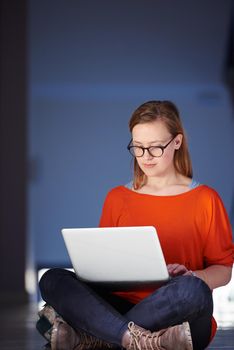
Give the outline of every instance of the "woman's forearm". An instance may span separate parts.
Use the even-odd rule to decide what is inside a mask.
[[[222,265],[212,265],[203,270],[200,270],[194,271],[197,277],[201,278],[210,288],[212,290],[218,287],[224,286],[225,285],[231,280],[232,272],[232,267],[230,267]]]

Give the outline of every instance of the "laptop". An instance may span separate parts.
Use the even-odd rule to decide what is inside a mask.
[[[129,290],[142,289],[159,286],[169,279],[169,275],[161,247],[156,230],[153,226],[140,226],[136,227],[109,227],[87,228],[66,228],[62,229],[62,233],[69,256],[77,277],[88,283],[100,284],[105,286],[114,290]]]

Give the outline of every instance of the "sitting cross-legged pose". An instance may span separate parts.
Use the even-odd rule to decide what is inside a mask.
[[[132,139],[127,147],[134,159],[134,172],[132,182],[109,191],[105,200],[100,221],[100,227],[127,226],[154,226],[157,231],[171,279],[156,289],[131,291],[111,292],[102,287],[94,287],[78,279],[73,272],[63,269],[50,269],[42,277],[39,284],[42,297],[46,304],[40,312],[38,328],[50,342],[52,350],[111,349],[124,348],[128,350],[201,350],[207,347],[216,332],[216,323],[212,315],[213,311],[212,290],[228,283],[231,278],[233,259],[233,248],[231,226],[221,198],[215,190],[193,179],[192,167],[185,134],[177,108],[171,101],[149,101],[138,107],[131,117],[129,124]],[[47,321],[48,327],[42,326],[42,320]]]

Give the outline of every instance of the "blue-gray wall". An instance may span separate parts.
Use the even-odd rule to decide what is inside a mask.
[[[28,264],[39,266],[68,265],[69,259],[60,233],[61,227],[97,226],[103,201],[107,192],[111,187],[128,182],[132,174],[130,158],[126,150],[130,135],[128,131],[128,121],[133,110],[144,101],[152,99],[171,99],[178,105],[188,135],[196,179],[213,187],[220,193],[230,215],[234,188],[234,165],[231,151],[233,147],[234,119],[228,92],[223,83],[223,73],[230,20],[231,0],[201,0],[197,1],[179,0],[170,2],[162,0],[121,0],[117,1],[103,0],[95,1],[61,0],[39,1],[31,0],[29,14],[30,69],[29,82],[30,90],[29,117],[29,157],[31,172],[31,178],[28,189],[29,216],[28,223],[29,244]]]

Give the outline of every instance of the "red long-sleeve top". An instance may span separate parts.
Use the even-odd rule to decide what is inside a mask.
[[[100,226],[104,227],[121,226],[154,226],[157,231],[167,265],[168,264],[178,263],[184,265],[190,270],[199,270],[215,264],[228,266],[232,266],[234,257],[234,246],[232,242],[232,237],[231,226],[225,209],[222,200],[215,190],[205,185],[201,185],[184,193],[176,195],[159,196],[155,195],[141,194],[131,190],[124,186],[119,186],[111,190],[107,195],[104,204],[100,221]],[[152,290],[146,291],[124,292],[118,294],[132,302],[137,303],[143,298],[150,294]]]

